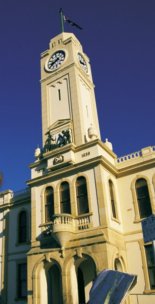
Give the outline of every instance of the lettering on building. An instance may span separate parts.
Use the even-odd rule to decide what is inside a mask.
[[[81,155],[82,157],[86,157],[90,155],[90,152],[86,152]]]

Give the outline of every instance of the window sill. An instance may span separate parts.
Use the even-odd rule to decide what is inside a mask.
[[[155,294],[155,289],[146,289],[145,291],[144,289],[144,294]]]
[[[111,220],[117,222],[115,223],[121,224],[120,220],[116,218],[112,217],[111,216]]]
[[[75,219],[82,218],[86,216],[92,216],[94,214],[91,212],[87,213],[85,213],[75,216]]]

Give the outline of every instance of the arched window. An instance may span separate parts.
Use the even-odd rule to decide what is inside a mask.
[[[147,182],[144,178],[141,178],[137,180],[135,185],[137,197],[138,204],[139,210],[140,218],[144,218],[150,216],[152,213],[150,198],[149,193]]]
[[[118,271],[123,271],[121,262],[119,258],[116,258],[114,262],[114,269]]]
[[[60,209],[61,213],[66,213],[70,214],[71,213],[70,198],[70,191],[68,182],[62,182],[60,186]]]
[[[117,213],[116,203],[115,199],[114,186],[112,181],[110,179],[109,181],[109,186],[110,196],[111,204],[112,214],[113,218],[117,219],[118,218]]]
[[[27,228],[28,230],[27,223],[27,215],[26,210],[25,212],[24,210],[20,212],[18,220],[18,242],[21,243],[25,243],[27,240],[27,231],[28,233]]]
[[[54,213],[54,192],[52,187],[47,187],[45,191],[45,221],[47,222],[52,221],[52,217]]]
[[[87,186],[85,177],[81,177],[83,176],[79,177],[78,177],[76,181],[76,189],[77,203],[78,215],[84,214],[89,212],[88,199],[87,190]]]

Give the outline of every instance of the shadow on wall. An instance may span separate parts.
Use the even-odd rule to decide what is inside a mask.
[[[41,242],[40,243],[40,248],[43,249],[51,248],[56,249],[60,248],[60,244],[59,246],[55,239],[51,230],[52,229],[47,227],[47,229],[42,232],[37,238],[37,241]]]

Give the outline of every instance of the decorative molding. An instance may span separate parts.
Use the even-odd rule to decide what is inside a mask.
[[[53,165],[56,165],[61,163],[64,162],[64,156],[62,155],[57,155],[53,160]]]

